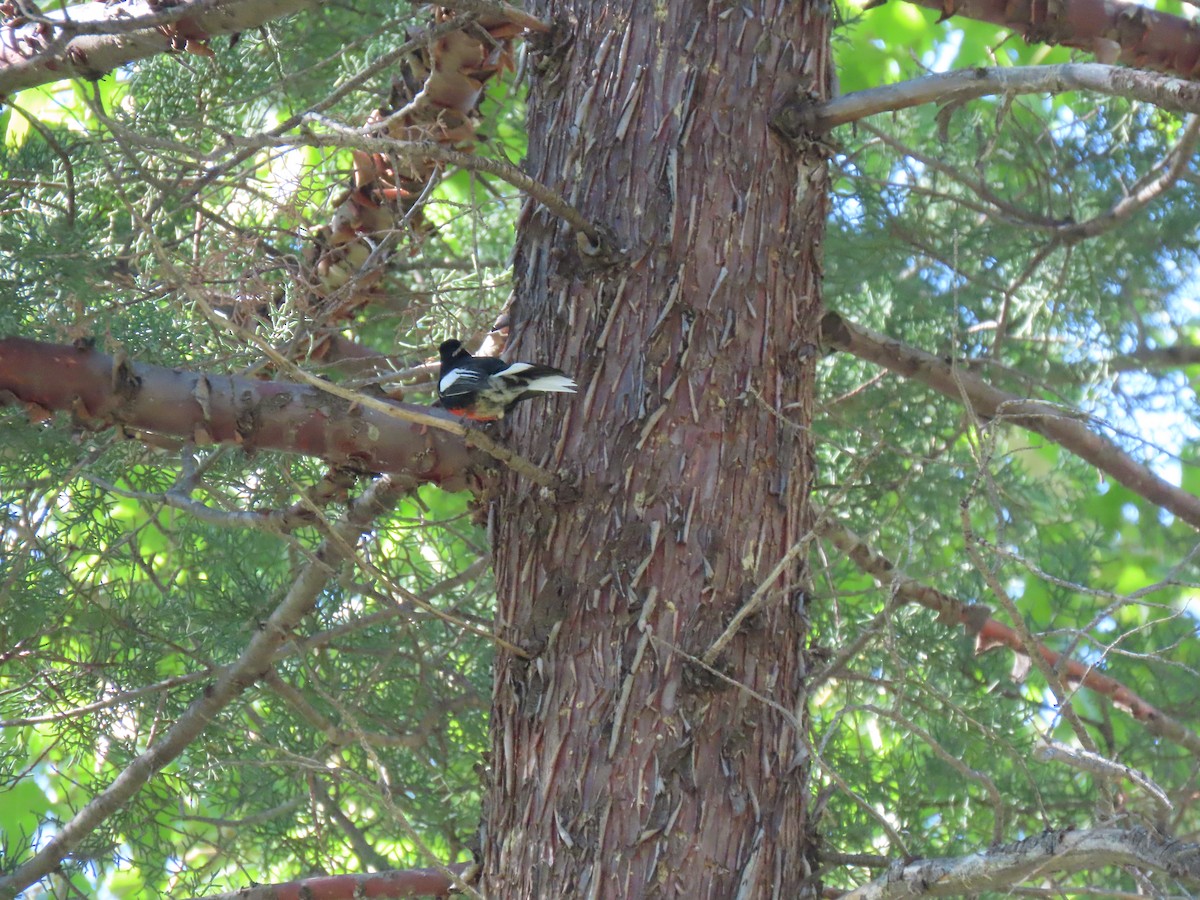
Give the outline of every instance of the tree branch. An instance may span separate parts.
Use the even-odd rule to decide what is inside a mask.
[[[126,32],[119,17],[103,2],[68,7],[66,13],[47,14],[38,21],[0,25],[0,97],[26,88],[74,77],[94,80],[131,61],[177,50],[177,36],[186,33],[194,41],[249,30],[314,4],[309,0],[223,0],[198,4],[198,11],[172,9],[159,14],[147,0],[135,0],[122,6],[121,12],[156,24]],[[62,35],[45,22],[61,18]],[[63,41],[60,37],[73,33],[77,35]]]
[[[1165,509],[1200,530],[1200,499],[1161,478],[1102,436],[1090,430],[1082,413],[1048,402],[1025,398],[995,388],[970,371],[853,323],[830,311],[822,322],[822,337],[828,345],[922,383],[950,398],[963,403],[982,419],[1003,419],[1046,437],[1090,463],[1141,497]]]
[[[1169,813],[1173,809],[1173,805],[1164,790],[1144,773],[1132,767],[1118,763],[1103,756],[1057,742],[1049,741],[1035,752],[1036,757],[1044,761],[1057,761],[1081,771],[1085,771],[1106,779],[1125,779],[1142,789],[1150,798],[1162,814]]]
[[[984,604],[970,604],[927,585],[905,574],[889,559],[853,532],[834,521],[818,515],[816,528],[822,537],[834,544],[859,569],[875,578],[880,585],[888,588],[897,602],[890,605],[886,612],[903,603],[916,603],[938,613],[939,621],[949,624],[962,624],[969,634],[975,635],[977,654],[1002,646],[1020,654],[1027,653],[1022,640],[1014,630],[990,617],[991,610]],[[1092,665],[1069,659],[1036,641],[1035,648],[1040,657],[1069,684],[1085,687],[1107,698],[1114,706],[1130,715],[1154,735],[1180,745],[1200,759],[1200,736],[1116,680],[1102,673]],[[818,684],[861,650],[861,644],[857,641],[839,653],[823,670],[813,674],[812,683]]]
[[[268,885],[262,884],[218,895],[209,895],[191,900],[297,900],[304,897],[313,900],[354,900],[365,897],[393,900],[431,896],[444,897],[449,895],[455,883],[440,869],[420,869],[398,870],[365,875],[342,875],[308,878],[282,884]],[[447,868],[461,877],[471,868],[468,864],[452,864]]]
[[[350,508],[345,519],[338,523],[297,577],[286,596],[251,639],[236,663],[223,670],[156,743],[135,759],[102,791],[69,820],[58,828],[54,836],[33,857],[0,880],[0,900],[11,900],[26,888],[44,878],[94,830],[139,791],[147,781],[187,749],[217,715],[271,668],[273,657],[291,637],[292,631],[311,610],[341,559],[341,546],[355,543],[382,510],[393,504],[401,489],[388,478],[375,482]]]
[[[778,125],[785,134],[794,139],[808,133],[821,132],[874,115],[930,103],[955,104],[991,95],[1056,94],[1071,91],[1086,91],[1150,103],[1167,110],[1183,113],[1200,113],[1200,83],[1165,75],[1098,63],[1072,63],[1059,65],[961,69],[854,92],[818,103],[805,96],[797,96],[780,111]]]
[[[47,723],[86,716],[102,710],[131,703],[139,697],[170,691],[182,685],[220,677],[228,672],[229,666],[216,669],[205,669],[165,679],[155,683],[109,696],[93,703],[49,714],[0,720],[0,729]],[[326,647],[341,637],[347,637],[411,612],[420,605],[399,600],[388,608],[360,617],[298,640],[290,640],[274,653],[271,661],[273,666],[282,660],[306,654],[316,649]],[[468,567],[421,592],[418,596],[421,601],[427,604],[451,590],[479,577],[489,568],[489,557],[480,557]]]
[[[1095,54],[1105,62],[1118,62],[1133,67],[1171,73],[1186,78],[1195,77],[1200,56],[1200,25],[1183,17],[1116,0],[1072,0],[1052,5],[1030,0],[912,0],[915,4],[934,10],[943,19],[956,15],[1009,28],[1022,35],[1027,42],[1071,47]],[[887,0],[878,0],[866,6],[880,5]]]
[[[1200,119],[1193,115],[1189,119],[1175,147],[1123,197],[1104,212],[1086,221],[1061,226],[1056,232],[1056,238],[1061,241],[1072,242],[1097,236],[1110,230],[1139,212],[1171,188],[1185,171],[1196,150],[1197,144],[1200,140]]]
[[[1120,372],[1144,369],[1164,369],[1184,367],[1200,364],[1200,345],[1188,344],[1180,344],[1153,348],[1145,347],[1128,354],[1110,360],[1107,365],[1109,369]]]
[[[1049,831],[1022,841],[960,857],[919,860],[895,865],[879,878],[843,895],[841,900],[889,900],[895,898],[962,896],[987,891],[1002,891],[1034,876],[1043,877],[1054,872],[1069,872],[1082,869],[1130,865],[1162,872],[1174,878],[1193,881],[1200,880],[1200,845],[1182,843],[1143,829],[1106,828],[1081,831]]]
[[[109,356],[83,344],[72,346],[40,343],[19,338],[0,338],[0,404],[18,400],[31,416],[44,418],[54,411],[70,411],[86,426],[93,429],[121,425],[198,443],[236,443],[248,452],[263,449],[306,454],[358,470],[402,474],[416,481],[434,481],[449,490],[462,490],[470,485],[470,470],[483,462],[460,434],[423,428],[388,414],[388,406],[414,420],[433,419],[438,426],[462,427],[452,416],[430,408],[381,402],[369,406],[329,394],[328,390],[299,384],[185,372]]]

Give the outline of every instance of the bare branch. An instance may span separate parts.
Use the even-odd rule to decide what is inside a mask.
[[[808,97],[796,97],[781,113],[781,126],[789,136],[795,137],[805,133],[821,132],[874,115],[931,103],[952,104],[994,95],[1012,96],[1033,93],[1055,94],[1073,91],[1086,91],[1150,103],[1167,110],[1184,113],[1200,113],[1200,83],[1144,71],[1098,63],[1072,63],[1060,65],[962,69],[854,92],[816,104]]]
[[[69,8],[70,24],[62,23],[69,32],[92,31],[66,40],[57,39],[54,28],[42,21],[12,26],[0,25],[0,95],[10,94],[23,89],[74,77],[94,80],[129,62],[159,54],[173,52],[177,46],[176,30],[183,19],[187,17],[186,33],[211,37],[249,30],[312,5],[312,0],[223,0],[198,4],[194,12],[185,8],[158,14],[147,0],[135,0],[121,8],[136,18],[157,24],[125,32],[120,21],[104,2]],[[119,33],[100,33],[110,29]]]
[[[441,411],[395,403],[364,394],[310,374],[284,356],[256,334],[216,314],[204,298],[189,288],[188,292],[196,304],[215,324],[224,325],[246,342],[257,347],[283,372],[302,382],[349,402],[353,408],[358,406],[391,418],[397,418],[420,426],[424,429],[434,428],[462,438],[467,445],[478,448],[520,474],[545,487],[553,487],[559,484],[559,478],[503,446],[478,429],[466,427],[457,417],[443,415]]]
[[[308,878],[282,884],[269,885],[261,884],[222,894],[210,895],[192,900],[289,900],[299,896],[338,898],[365,897],[386,898],[386,900],[448,895],[454,886],[454,881],[440,868],[399,870],[363,875],[340,875]],[[465,875],[471,867],[467,864],[450,864],[447,868],[459,877]]]
[[[986,605],[968,603],[936,589],[905,574],[889,559],[853,532],[836,522],[818,514],[816,527],[822,537],[834,544],[850,561],[890,590],[894,599],[880,615],[886,615],[899,604],[913,602],[937,612],[939,621],[948,624],[962,624],[969,634],[975,635],[977,654],[1002,646],[1022,655],[1027,651],[1019,635],[1011,628],[990,617],[990,610]],[[1039,657],[1069,684],[1085,687],[1107,698],[1117,708],[1133,717],[1154,735],[1180,745],[1200,758],[1200,736],[1116,680],[1104,674],[1094,666],[1064,657],[1037,641],[1034,645]],[[819,684],[862,649],[866,638],[852,643],[812,677],[812,684]]]
[[[437,5],[450,9],[483,17],[505,19],[530,31],[547,32],[551,30],[550,25],[517,7],[505,2],[489,2],[489,0],[444,0]]]
[[[1131,189],[1128,194],[1103,213],[1083,222],[1061,226],[1055,236],[1062,241],[1076,241],[1096,236],[1108,231],[1142,210],[1172,187],[1184,172],[1200,141],[1200,119],[1192,115],[1173,150]]]
[[[1173,810],[1173,805],[1163,789],[1144,773],[1129,766],[1123,765],[1100,755],[1057,742],[1049,742],[1036,751],[1036,756],[1043,760],[1061,762],[1078,770],[1090,772],[1103,778],[1128,780],[1142,789],[1164,813]]]
[[[1200,845],[1182,843],[1143,829],[1106,828],[1081,831],[1049,831],[1022,841],[960,857],[919,860],[895,865],[878,879],[842,895],[842,900],[889,900],[893,898],[964,896],[986,891],[1003,891],[1033,877],[1043,877],[1051,873],[1076,871],[1082,869],[1129,865],[1162,872],[1179,879],[1200,880]]]
[[[950,398],[968,405],[973,414],[983,419],[1001,419],[1042,435],[1092,464],[1141,497],[1165,509],[1200,530],[1200,499],[1161,478],[1108,440],[1087,427],[1085,415],[1064,406],[1011,394],[994,387],[972,372],[920,350],[874,332],[830,312],[822,322],[823,338],[827,344],[926,385]]]
[[[1186,18],[1118,0],[1073,0],[1051,7],[1033,0],[912,0],[915,4],[935,10],[943,19],[956,15],[1013,29],[1031,43],[1067,46],[1095,54],[1105,62],[1119,62],[1132,67],[1166,72],[1187,78],[1195,77],[1200,59],[1200,25]],[[887,0],[878,0],[867,6],[879,5]]]

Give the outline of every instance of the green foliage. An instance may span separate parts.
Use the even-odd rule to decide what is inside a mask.
[[[369,3],[309,11],[217,47],[215,60],[187,54],[147,60],[93,84],[58,85],[23,93],[16,101],[41,127],[5,109],[0,174],[5,217],[0,233],[0,332],[54,341],[91,337],[107,352],[208,372],[241,372],[260,364],[260,354],[198,310],[197,296],[229,315],[245,308],[266,337],[282,343],[300,338],[312,324],[295,304],[292,263],[331,214],[349,175],[350,153],[305,147],[252,151],[239,163],[229,137],[264,132],[309,109],[400,41],[406,21]],[[417,840],[440,860],[465,859],[478,819],[491,657],[489,642],[463,629],[464,621],[486,632],[491,605],[488,575],[459,578],[487,549],[465,498],[425,487],[404,500],[363,539],[357,564],[342,568],[275,665],[276,681],[256,683],[70,858],[50,889],[126,897],[185,896],[311,874],[431,864]],[[327,471],[318,461],[225,449],[197,451],[198,476],[186,481],[180,447],[159,450],[77,430],[67,419],[32,425],[21,409],[0,409],[0,715],[1,871],[7,871],[101,790],[185,713],[220,668],[234,662],[306,564],[345,502],[321,502],[317,521],[280,528],[264,515],[310,501]],[[398,255],[382,286],[392,296],[341,333],[416,365],[445,335],[486,329],[509,289],[505,262],[520,197],[494,180],[452,172],[432,195],[425,214],[437,226],[416,257]],[[522,103],[511,85],[482,109],[493,138],[482,152],[523,156]],[[392,70],[385,70],[322,112],[353,125],[386,101]],[[444,622],[410,601],[413,594],[452,617]],[[249,527],[235,516],[257,509],[265,527]],[[269,323],[254,303],[279,304]],[[188,502],[211,511],[197,518]]]
[[[1100,434],[1195,494],[1197,418],[1194,393],[1174,371],[1116,374],[1112,364],[1139,347],[1191,341],[1198,313],[1186,287],[1195,278],[1197,185],[1186,178],[1147,210],[1086,241],[1057,240],[1053,226],[1103,214],[1160,161],[1180,132],[1174,117],[1124,102],[1067,95],[978,101],[948,113],[918,107],[839,135],[834,208],[827,244],[827,303],[844,315],[906,343],[959,361],[1005,391],[1086,410]],[[922,390],[839,353],[822,364],[821,468],[831,492],[848,485],[835,514],[910,574],[965,602],[987,602],[1001,621],[1011,621],[969,557],[972,546],[1047,646],[1095,666],[1172,715],[1188,719],[1196,678],[1195,533],[1065,451],[1026,431],[965,418],[961,404]],[[871,774],[853,781],[858,797],[835,791],[824,820],[832,849],[867,853],[879,848],[884,817],[916,856],[966,854],[995,840],[1062,827],[1087,827],[1102,817],[1111,787],[1062,765],[1031,762],[1039,734],[1077,741],[1036,669],[1022,684],[1012,680],[1007,649],[975,657],[968,636],[950,631],[929,611],[905,605],[884,621],[866,652],[848,665],[814,708],[817,737],[826,741],[830,769]],[[986,64],[1000,42],[989,26],[957,21],[938,27],[950,47],[914,40],[911,22],[889,4],[840,33],[840,69],[858,88],[920,75],[902,56],[913,46],[923,62],[957,67]],[[1099,751],[1149,774],[1163,786],[1190,778],[1190,757],[1084,688],[1071,701]],[[823,577],[834,602],[817,605],[819,642],[836,650],[878,611],[890,588],[863,592],[861,572],[846,560],[829,557]],[[1007,38],[997,63],[1062,62],[1062,52],[1042,53]],[[1131,791],[1124,814],[1144,823],[1156,815],[1145,794]],[[1136,890],[1134,880],[1114,873],[1103,887]],[[842,870],[829,881],[849,887],[862,877]],[[895,73],[870,55],[890,47]],[[969,506],[972,533],[964,533],[959,506]],[[1072,883],[1097,884],[1094,872]]]
[[[1120,359],[1138,349],[1196,342],[1197,181],[1189,175],[1150,208],[1087,240],[1063,239],[1056,226],[1102,215],[1180,139],[1178,119],[1123,101],[1070,96],[980,100],[950,111],[919,107],[835,134],[834,201],[825,248],[827,304],[852,320],[964,365],[1004,390],[1083,411],[1101,434],[1192,494],[1200,493],[1195,392],[1200,367],[1121,372]],[[0,332],[56,341],[93,337],[105,351],[210,373],[269,373],[258,350],[201,312],[198,297],[279,347],[302,348],[324,323],[304,303],[294,264],[335,210],[353,162],[349,150],[303,146],[242,150],[235,139],[268,132],[317,105],[399,43],[410,20],[388,3],[325,4],[219,47],[215,60],[185,54],[147,60],[96,82],[24,91],[1,116]],[[374,524],[263,681],[256,683],[71,858],[51,890],[126,897],[185,896],[311,874],[430,864],[418,840],[440,860],[465,859],[478,821],[490,685],[490,629],[492,589],[486,574],[458,578],[489,551],[468,499],[423,486]],[[85,431],[64,417],[43,425],[8,407],[0,419],[0,869],[9,871],[177,721],[219,670],[235,661],[346,507],[347,497],[322,498],[319,462],[232,449],[161,448]],[[1092,665],[1191,726],[1199,655],[1194,533],[1058,445],[1004,423],[974,421],[960,403],[838,353],[820,363],[816,501],[915,578],[1011,621],[993,587],[998,582],[1046,646]],[[915,604],[880,614],[892,594],[826,543],[814,552],[814,643],[824,660],[874,629],[863,650],[814,688],[810,710],[818,780],[833,788],[818,828],[829,851],[951,856],[1050,828],[1085,827],[1107,814],[1115,789],[1092,776],[1033,758],[1041,736],[1078,742],[1040,671],[1016,680],[1010,650],[975,654],[970,637]],[[394,256],[369,311],[338,326],[340,336],[395,355],[397,368],[427,360],[442,337],[485,331],[511,289],[507,260],[522,196],[490,175],[453,170],[435,188],[423,215],[435,227],[420,246]],[[835,43],[843,92],[919,76],[923,67],[1048,64],[1069,58],[997,30],[894,2],[861,15],[849,9]],[[1174,789],[1189,786],[1195,760],[1085,688],[1071,702],[1098,750]],[[525,154],[522,89],[507,79],[488,84],[477,154],[517,163]],[[320,111],[355,128],[387,100],[395,70],[384,70]],[[1129,790],[1117,812],[1138,823],[1153,818],[1146,796]],[[866,871],[839,867],[824,874],[829,885],[860,884]],[[311,505],[320,513],[278,524],[269,514]],[[1193,806],[1182,807],[1178,833],[1197,829]],[[348,381],[345,371],[309,359],[312,370]],[[1137,889],[1132,877],[1115,873],[1106,887]],[[431,616],[412,594],[454,618]]]

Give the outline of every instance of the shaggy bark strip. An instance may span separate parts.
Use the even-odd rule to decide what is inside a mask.
[[[555,217],[533,208],[524,219],[515,263],[514,351],[565,368],[581,383],[579,396],[513,415],[514,443],[534,462],[578,476],[573,490],[548,493],[508,478],[491,511],[497,571],[497,633],[536,654],[532,662],[498,654],[482,891],[504,897],[809,897],[815,847],[807,810],[810,768],[793,722],[805,720],[806,570],[802,554],[771,579],[773,569],[809,530],[812,387],[819,309],[820,249],[827,206],[825,164],[799,155],[771,129],[771,114],[797,91],[828,92],[827,6],[764,0],[734,7],[618,4],[581,0],[554,6],[554,17],[573,37],[534,59],[527,171],[612,235],[619,258],[591,255]],[[767,598],[715,661],[730,683],[687,661],[677,648],[698,659],[764,582]]]
[[[281,884],[261,884],[235,891],[192,898],[190,900],[361,900],[365,898],[386,898],[390,900],[449,896],[455,887],[454,880],[447,875],[447,870],[461,877],[469,868],[462,864],[455,864],[443,869],[430,868],[388,871],[360,875],[341,875],[307,878]]]
[[[335,325],[386,294],[380,283],[399,236],[409,231],[420,234],[427,230],[420,209],[444,171],[436,155],[395,155],[385,150],[353,150],[353,175],[328,224],[318,229],[304,254],[304,278],[313,293],[309,300],[326,320]],[[513,66],[513,40],[527,28],[545,32],[548,26],[516,10],[499,6],[417,48],[408,60],[405,80],[394,79],[393,99],[368,117],[364,133],[402,142],[428,143],[432,149],[473,148],[478,141],[479,107],[487,81]],[[449,9],[434,8],[432,32],[459,20]]]

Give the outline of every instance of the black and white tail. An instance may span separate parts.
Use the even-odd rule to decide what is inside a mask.
[[[522,362],[509,363],[493,358],[472,356],[458,340],[446,340],[439,347],[441,362],[438,386],[439,399],[438,404],[455,414],[486,421],[500,419],[520,401],[545,393],[575,393],[577,384],[562,371],[553,367]]]

